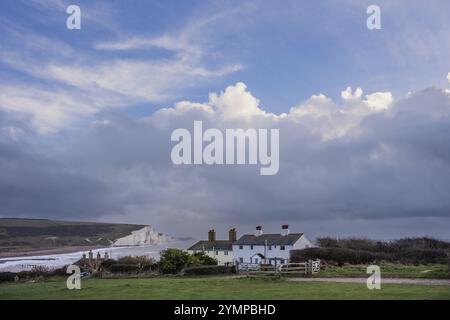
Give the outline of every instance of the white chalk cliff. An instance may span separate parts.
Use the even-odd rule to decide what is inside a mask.
[[[174,240],[168,235],[159,232],[152,226],[147,226],[143,228],[135,231],[133,231],[130,235],[117,239],[113,244],[113,246],[129,246],[150,245],[155,245]]]

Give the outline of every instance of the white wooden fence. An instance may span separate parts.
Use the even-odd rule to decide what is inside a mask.
[[[291,263],[280,265],[278,268],[278,272],[283,273],[288,273],[290,272],[295,273],[293,272],[308,274],[314,274],[320,272],[320,260],[308,260],[308,261],[301,263]]]
[[[310,260],[300,263],[292,263],[282,264],[277,266],[252,263],[238,263],[237,267],[239,272],[243,272],[268,273],[295,273],[314,274],[320,272],[321,263],[320,260]]]
[[[261,271],[261,266],[260,264],[252,263],[238,263],[237,265],[238,271],[243,272],[257,272]]]

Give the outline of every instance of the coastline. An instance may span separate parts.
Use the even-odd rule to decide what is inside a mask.
[[[70,246],[68,247],[55,248],[47,249],[29,250],[25,251],[0,252],[0,259],[6,258],[17,257],[43,256],[48,255],[54,255],[61,254],[74,253],[82,251],[86,251],[99,249],[103,249],[105,246]]]
[[[55,248],[51,250],[38,250],[30,252],[17,252],[14,254],[9,254],[0,258],[0,272],[8,271],[15,272],[26,270],[37,266],[41,266],[53,269],[62,267],[73,263],[77,261],[82,257],[82,253],[92,250],[95,257],[99,252],[102,256],[107,252],[112,259],[118,259],[125,256],[147,256],[158,260],[160,251],[172,247],[186,249],[190,243],[181,241],[172,241],[163,243],[150,245],[136,246],[122,246],[112,247],[90,246],[76,246],[59,248]]]

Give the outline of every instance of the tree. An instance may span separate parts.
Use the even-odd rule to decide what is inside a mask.
[[[190,254],[182,250],[174,248],[169,248],[161,251],[160,256],[160,260],[159,264],[161,273],[166,274],[174,274],[179,272],[185,267],[189,266],[190,258]]]
[[[213,258],[209,256],[203,252],[197,252],[190,256],[190,264],[191,266],[206,265],[217,265],[218,263],[217,259]]]

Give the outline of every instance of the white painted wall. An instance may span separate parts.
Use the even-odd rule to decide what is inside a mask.
[[[233,251],[215,250],[214,251],[210,250],[205,250],[204,253],[210,257],[217,259],[219,265],[233,264],[234,262],[233,255]],[[198,252],[202,252],[202,250],[186,250],[191,254]]]
[[[256,255],[259,253],[266,257],[268,263],[270,258],[277,258],[285,260],[286,263],[289,258],[289,251],[292,250],[293,246],[285,246],[283,251],[279,245],[271,247],[271,251],[269,246],[265,249],[265,245],[254,245],[252,250],[251,245],[243,245],[241,250],[239,245],[233,245],[233,253],[236,261],[246,263],[263,263],[262,259]],[[281,262],[277,262],[278,264]]]
[[[314,247],[314,246],[310,240],[304,235],[295,243],[294,244],[293,249],[296,250],[308,248]]]
[[[255,256],[259,253],[266,257],[266,263],[269,263],[269,258],[276,258],[285,260],[281,263],[287,263],[290,257],[290,250],[298,249],[302,249],[310,247],[313,247],[312,243],[303,235],[294,245],[290,246],[284,246],[284,250],[280,250],[282,249],[280,245],[272,246],[267,246],[267,248],[263,245],[254,245],[252,250],[251,245],[243,245],[241,250],[239,245],[233,245],[233,253],[235,262],[252,263],[265,263],[259,256]],[[280,261],[277,261],[277,264],[280,264]],[[275,264],[275,262],[273,261],[270,263]]]

